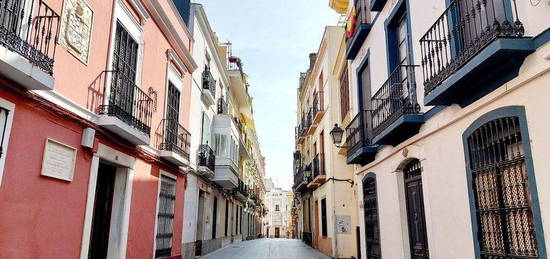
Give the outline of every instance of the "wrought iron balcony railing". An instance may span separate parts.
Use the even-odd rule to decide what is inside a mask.
[[[324,100],[323,91],[319,91],[314,94],[312,106],[312,115],[315,117],[319,111],[324,111]]]
[[[314,178],[320,175],[325,175],[325,167],[324,154],[322,153],[318,154],[317,154],[312,161],[312,172],[313,178]]]
[[[45,72],[51,75],[53,72],[54,59],[58,35],[59,19],[59,15],[41,0],[5,0],[0,2],[0,44],[11,50],[21,55],[34,65],[39,67]]]
[[[216,81],[212,75],[210,70],[211,69],[207,68],[203,71],[202,76],[202,85],[203,89],[209,90],[212,95],[212,97],[215,97],[216,85]]]
[[[368,15],[370,11],[369,9],[369,5],[368,0],[354,0],[355,19],[355,23],[351,24],[353,27],[349,29],[348,28],[347,43],[349,47],[349,45],[351,40],[350,40],[359,29],[359,28],[362,24],[366,24],[370,22],[368,18],[369,17]]]
[[[153,100],[143,91],[139,87],[135,85],[133,78],[130,78],[122,72],[112,71],[104,71],[104,73],[111,73],[111,83],[106,85],[105,91],[107,103],[98,107],[98,113],[101,115],[115,116],[129,125],[148,135],[150,135],[152,112],[152,106]]]
[[[294,186],[292,187],[296,188],[301,184],[307,181],[306,175],[303,173],[305,172],[304,167],[300,164],[302,163],[297,162],[294,166]]]
[[[163,119],[159,125],[159,128],[157,129],[158,145],[159,150],[171,151],[176,153],[189,160],[191,134],[181,125],[176,120],[172,119]]]
[[[519,38],[524,36],[524,27],[518,16],[516,5],[516,0],[510,0],[513,6],[507,6],[508,1],[466,0],[454,0],[420,40],[425,92],[426,95],[434,89],[452,74],[458,70],[489,44],[499,38]],[[508,10],[514,17],[507,17]]]
[[[379,134],[401,116],[407,114],[418,114],[420,110],[420,106],[417,102],[415,76],[414,70],[416,66],[412,65],[400,65],[392,72],[387,80],[377,92],[372,96],[372,124],[373,132],[375,136]]]
[[[365,146],[371,145],[372,134],[371,123],[371,111],[367,110],[358,113],[353,119],[346,127],[346,136],[345,145],[347,148],[347,153],[350,154],[355,153],[359,149]]]
[[[206,167],[212,171],[213,173],[215,170],[216,157],[213,149],[207,144],[202,144],[200,145],[199,146],[197,156],[198,166],[202,166]]]

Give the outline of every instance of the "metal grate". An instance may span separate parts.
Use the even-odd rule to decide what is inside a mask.
[[[482,258],[538,258],[539,255],[535,236],[534,223],[530,201],[531,201],[525,165],[525,159],[518,117],[507,117],[493,120],[481,126],[468,137],[468,145],[470,160],[470,165],[477,217],[478,233],[478,240],[481,252]]]
[[[380,236],[380,232],[378,220],[377,196],[376,189],[376,180],[373,178],[367,178],[363,183],[363,195],[364,213],[365,229],[366,243],[367,259],[377,259],[381,258]]]
[[[173,221],[175,208],[176,180],[161,174],[161,181],[157,219],[156,249],[155,254],[155,258],[167,256],[171,255],[173,228]]]
[[[340,104],[341,120],[343,120],[350,109],[349,94],[349,86],[348,69],[347,64],[340,78]]]

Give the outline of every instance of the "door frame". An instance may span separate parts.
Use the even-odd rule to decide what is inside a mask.
[[[113,205],[111,217],[111,222],[117,221],[121,223],[120,226],[121,234],[109,232],[109,240],[108,257],[120,258],[124,258],[126,254],[128,235],[129,219],[133,178],[134,172],[133,167],[135,163],[135,158],[100,143],[98,147],[98,151],[94,154],[90,168],[88,187],[81,245],[80,258],[88,258],[90,241],[91,241],[91,232],[98,172],[100,160],[104,161],[117,167],[115,185],[115,191],[113,195]],[[120,177],[127,176],[123,186]],[[117,190],[117,186],[121,186],[120,188],[124,187],[124,190]],[[116,211],[120,212],[117,215]],[[116,245],[113,248],[112,244]]]

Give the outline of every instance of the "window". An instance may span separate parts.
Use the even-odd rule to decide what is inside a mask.
[[[127,114],[134,115],[134,103],[135,85],[137,73],[137,65],[139,44],[126,29],[120,21],[117,21],[116,24],[113,50],[113,54],[111,70],[116,71],[111,80],[111,84],[109,104],[114,110],[113,112],[120,112],[121,117],[126,118]]]
[[[0,185],[1,183],[3,174],[6,155],[8,148],[9,136],[10,136],[13,119],[15,105],[12,103],[0,98]]]
[[[364,215],[367,259],[376,259],[381,258],[380,236],[380,232],[378,220],[377,194],[376,189],[376,179],[373,177],[366,176],[368,177],[363,181],[363,193]]]
[[[280,208],[278,204],[276,205],[275,206],[275,211],[280,211]]]
[[[204,111],[202,114],[202,130],[201,143],[205,145],[209,145],[209,147],[212,143],[211,138],[211,120]]]
[[[347,65],[346,65],[342,74],[340,77],[340,99],[341,119],[343,120],[350,109],[349,94],[349,85],[348,70]]]
[[[174,207],[176,190],[176,180],[170,177],[161,174],[161,179],[158,204],[157,223],[156,246],[155,257],[171,256],[172,241],[173,231]]]
[[[473,131],[467,138],[471,187],[475,204],[475,214],[478,232],[477,240],[480,250],[481,258],[536,258],[540,256],[535,233],[535,223],[533,215],[531,194],[526,167],[525,154],[523,143],[523,136],[520,130],[519,117],[505,117],[489,121]]]
[[[327,211],[326,202],[326,198],[321,200],[321,236],[326,237],[328,236],[327,231]]]

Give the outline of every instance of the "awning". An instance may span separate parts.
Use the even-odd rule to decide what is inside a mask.
[[[349,3],[349,0],[330,0],[329,5],[332,9],[334,9],[337,13],[341,14],[345,14],[347,11]]]

